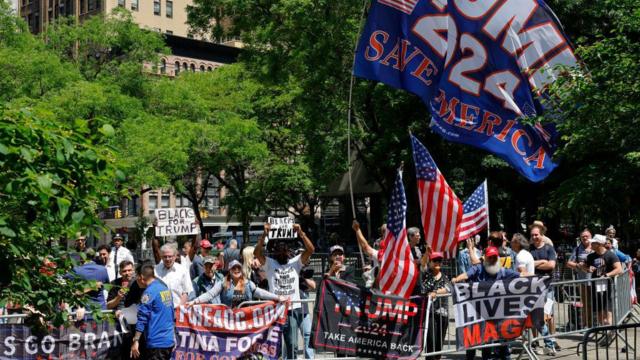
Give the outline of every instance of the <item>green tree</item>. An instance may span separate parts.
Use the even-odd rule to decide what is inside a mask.
[[[10,303],[31,306],[58,325],[66,320],[67,311],[59,311],[58,305],[65,302],[75,305],[83,305],[84,297],[76,295],[84,288],[90,285],[68,279],[62,282],[74,264],[65,252],[66,240],[73,237],[77,231],[98,230],[100,222],[96,217],[97,209],[106,205],[110,195],[114,194],[113,181],[117,173],[113,165],[113,152],[105,143],[114,132],[110,124],[90,123],[79,119],[71,124],[57,122],[25,110],[0,109],[0,195],[3,204],[0,215],[0,307]]]

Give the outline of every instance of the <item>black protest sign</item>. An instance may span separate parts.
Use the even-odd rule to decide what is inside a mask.
[[[353,356],[369,358],[410,359],[418,357],[421,352],[427,301],[424,297],[417,296],[408,299],[380,294],[356,285],[330,278],[324,280],[317,295],[314,317],[312,344],[315,349],[335,352]]]
[[[124,334],[120,330],[120,326],[106,321],[98,322],[91,320],[76,323],[67,327],[52,328],[48,333],[40,335],[34,334],[28,326],[21,324],[0,324],[0,359],[105,359],[118,354],[121,350]]]
[[[270,231],[268,235],[270,240],[275,239],[292,239],[298,237],[294,231],[293,226],[295,222],[294,218],[285,217],[279,218],[269,217],[268,222],[270,225]]]
[[[156,225],[155,236],[167,236],[190,235],[196,235],[200,233],[200,229],[197,223],[195,213],[192,208],[165,208],[163,209],[155,209]]]
[[[533,326],[541,328],[544,318],[543,310],[551,279],[547,277],[539,277],[535,276],[483,282],[463,283],[456,283],[453,296],[456,327],[456,339],[458,350],[462,350],[481,345],[495,343],[511,341],[521,336],[523,328]]]

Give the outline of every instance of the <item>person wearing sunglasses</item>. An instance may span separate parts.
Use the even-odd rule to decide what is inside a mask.
[[[427,352],[437,352],[442,350],[442,346],[445,338],[449,322],[448,309],[448,301],[449,297],[443,296],[438,297],[438,295],[445,295],[450,293],[451,284],[447,276],[441,270],[442,262],[444,257],[441,252],[432,252],[430,246],[427,249],[427,256],[423,257],[421,269],[423,273],[421,284],[421,288],[422,294],[429,296],[432,302],[430,318],[429,316],[428,331],[429,337],[426,344]],[[432,359],[440,359],[440,356],[436,356]]]

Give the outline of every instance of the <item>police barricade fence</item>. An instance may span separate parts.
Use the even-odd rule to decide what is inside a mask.
[[[628,324],[617,324],[612,326],[596,327],[587,330],[583,336],[579,349],[582,354],[582,360],[603,359],[612,359],[614,354],[616,359],[632,360],[640,358],[640,351],[638,350],[640,331],[640,323],[630,323]],[[600,346],[598,339],[607,337],[611,332],[618,335],[606,346]]]
[[[613,278],[606,277],[567,281],[553,282],[550,288],[545,309],[545,321],[546,327],[544,334],[533,331],[533,338],[524,345],[533,353],[533,359],[537,359],[536,352],[532,349],[539,348],[541,352],[545,345],[539,345],[540,341],[547,342],[549,347],[558,338],[576,334],[581,334],[590,329],[621,323],[628,317],[632,310],[629,275],[628,270]]]

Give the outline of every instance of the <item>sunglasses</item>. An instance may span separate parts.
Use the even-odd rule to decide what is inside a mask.
[[[442,259],[438,258],[431,260],[431,262],[436,263],[442,263]]]

